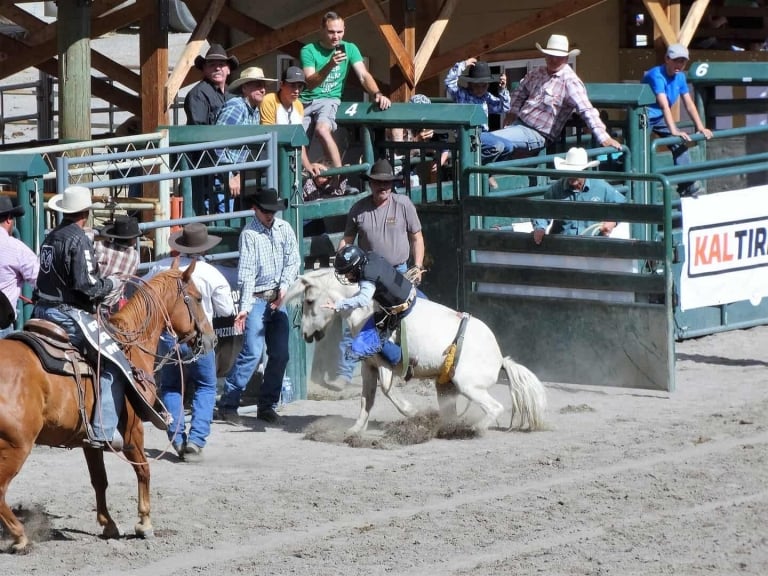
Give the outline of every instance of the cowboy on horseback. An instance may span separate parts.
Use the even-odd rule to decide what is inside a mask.
[[[374,300],[379,306],[379,310],[368,320],[352,342],[346,353],[348,359],[361,360],[378,353],[394,367],[402,362],[402,349],[388,338],[399,326],[401,321],[412,309],[417,297],[417,288],[381,256],[373,252],[365,252],[355,245],[347,245],[336,253],[334,267],[337,279],[344,284],[359,283],[359,291],[353,296],[334,302],[327,303],[324,307],[340,312],[367,306]]]
[[[90,189],[80,186],[72,186],[51,198],[48,203],[49,208],[62,214],[62,222],[48,234],[40,248],[40,270],[37,280],[33,317],[53,322],[66,331],[72,344],[87,358],[93,358],[88,342],[88,327],[97,325],[94,315],[96,305],[122,286],[123,280],[116,276],[105,278],[100,276],[94,256],[93,245],[84,231],[92,206]],[[123,440],[118,428],[119,418],[124,406],[125,374],[111,362],[100,362],[99,372],[99,391],[100,407],[94,409],[92,429],[88,431],[88,443],[95,447],[104,447],[108,444],[117,452],[123,448]],[[110,349],[118,347],[110,340]]]

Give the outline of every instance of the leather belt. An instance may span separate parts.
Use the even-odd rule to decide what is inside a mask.
[[[279,294],[279,289],[275,288],[276,289],[271,289],[258,292],[254,292],[253,295],[256,298],[264,300],[269,303],[274,302],[278,298]]]
[[[415,287],[412,287],[411,291],[406,301],[401,304],[391,307],[387,308],[383,308],[385,312],[389,315],[395,315],[402,314],[410,308],[414,302],[417,296],[417,292]]]

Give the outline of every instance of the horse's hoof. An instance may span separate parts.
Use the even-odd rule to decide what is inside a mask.
[[[19,555],[25,555],[30,553],[32,547],[30,543],[27,541],[23,543],[16,543],[10,546],[8,550],[9,553]]]
[[[147,540],[150,539],[154,539],[155,536],[153,527],[145,527],[139,524],[135,525],[135,533],[136,537]]]
[[[106,539],[117,539],[121,537],[121,533],[119,528],[116,524],[112,524],[104,527],[102,534],[102,537]]]

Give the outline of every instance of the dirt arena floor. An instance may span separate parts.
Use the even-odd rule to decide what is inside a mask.
[[[108,456],[111,512],[128,536],[114,541],[101,540],[84,459],[79,452],[37,447],[9,491],[9,503],[21,513],[36,545],[28,556],[0,555],[1,575],[136,575],[159,576],[242,574],[457,576],[530,575],[768,575],[768,326],[684,342],[677,347],[677,390],[672,394],[548,384],[549,407],[546,431],[526,433],[493,430],[475,439],[432,439],[419,444],[399,445],[390,424],[400,419],[387,399],[379,395],[367,440],[354,447],[342,442],[341,430],[350,425],[358,410],[358,398],[297,401],[284,409],[284,427],[266,429],[254,420],[243,426],[216,423],[202,464],[182,463],[168,453],[152,463],[152,507],[156,538],[142,541],[131,536],[136,517],[135,481],[131,468],[116,456]],[[433,391],[417,382],[404,390],[427,411],[437,407]],[[154,459],[166,448],[163,432],[148,430],[147,452]],[[506,389],[500,384],[493,392],[508,403]]]

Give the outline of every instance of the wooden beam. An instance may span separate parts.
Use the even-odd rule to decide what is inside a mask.
[[[709,5],[709,0],[694,0],[678,35],[678,43],[682,44],[687,47],[693,38]]]
[[[208,35],[222,8],[227,0],[212,0],[203,18],[199,20],[181,56],[177,62],[171,75],[165,83],[165,100],[166,110],[170,108],[189,71],[193,67],[195,58],[199,55]]]
[[[660,0],[643,0],[644,4],[661,35],[664,44],[668,46],[677,42],[677,35],[670,24],[666,12],[659,1]]]
[[[389,22],[381,7],[376,0],[362,0],[363,4],[366,8],[371,19],[378,29],[380,34],[384,39],[405,79],[411,87],[415,86],[413,61],[408,53],[394,28]]]
[[[506,25],[495,32],[487,34],[476,40],[467,43],[455,49],[432,58],[427,65],[422,78],[429,78],[437,75],[449,68],[455,63],[470,56],[479,57],[500,47],[536,32],[555,23],[603,3],[608,0],[562,0],[548,8],[540,10],[528,17]]]
[[[100,71],[111,80],[117,82],[138,93],[141,89],[141,76],[132,71],[128,68],[111,59],[92,48],[91,55],[91,59],[92,67]]]
[[[414,85],[417,85],[437,45],[443,34],[453,12],[459,0],[445,0],[437,19],[431,24],[414,58]]]

